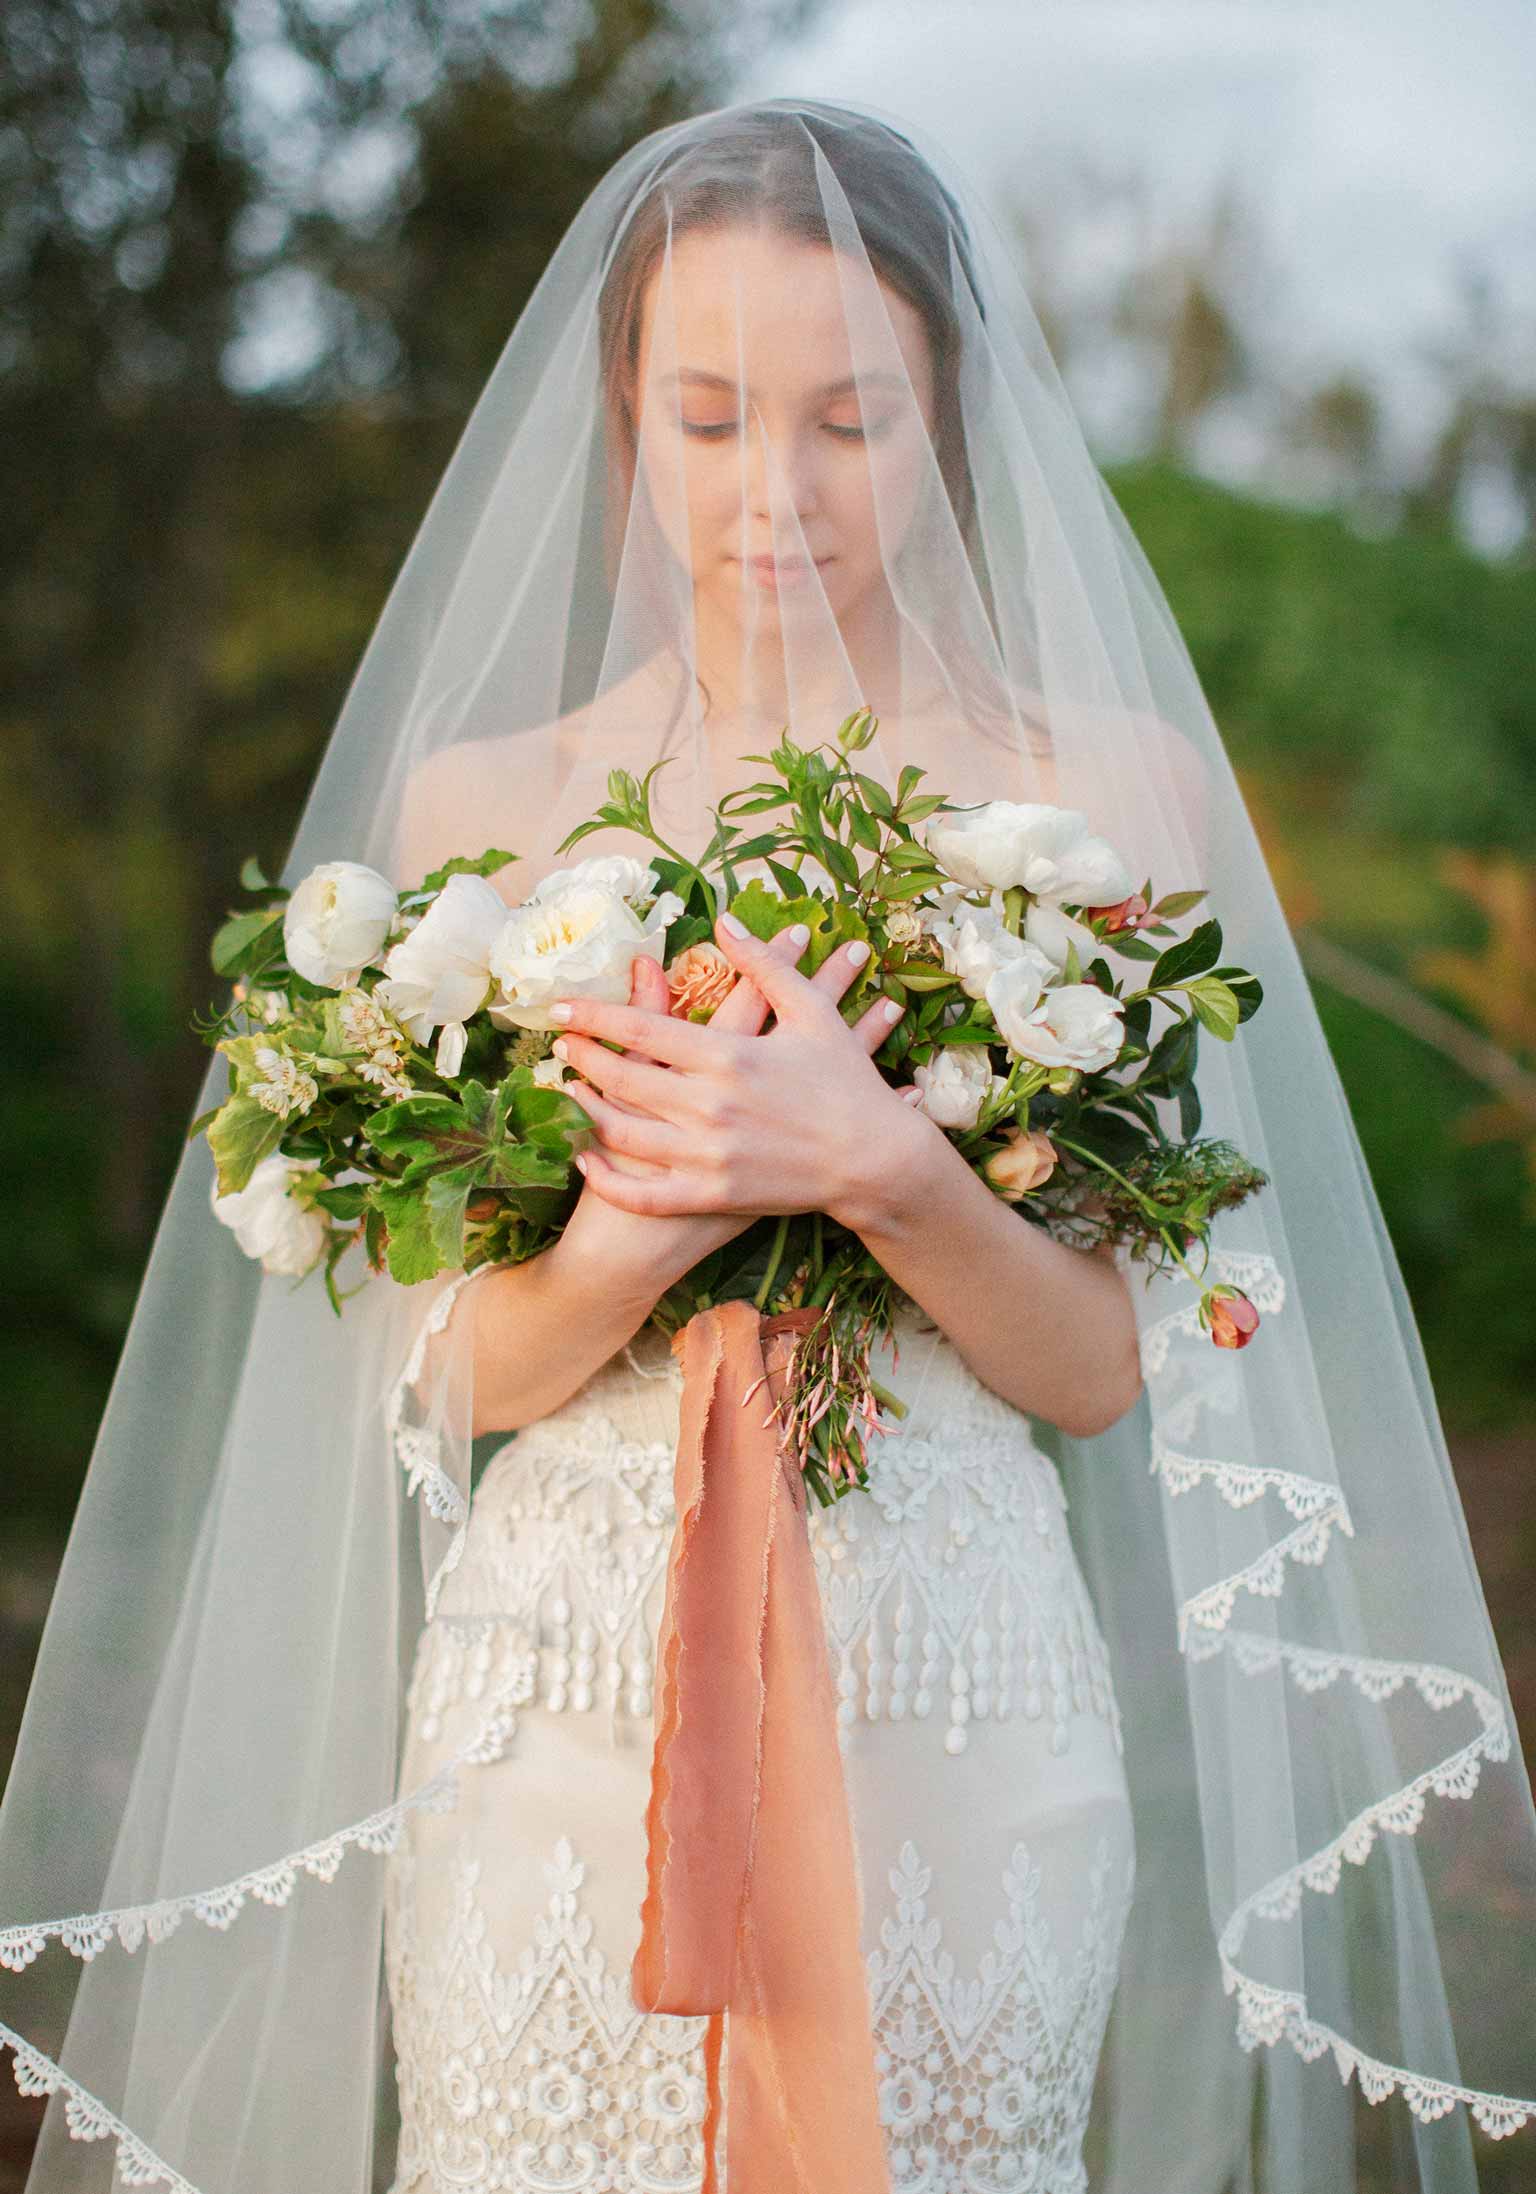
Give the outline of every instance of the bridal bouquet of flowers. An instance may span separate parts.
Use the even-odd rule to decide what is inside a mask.
[[[706,1022],[738,978],[712,937],[727,908],[761,940],[799,922],[811,933],[797,966],[806,974],[853,937],[872,948],[840,1008],[852,1020],[882,991],[907,1010],[876,1056],[998,1194],[1063,1240],[1122,1246],[1129,1258],[1181,1265],[1200,1289],[1199,1319],[1217,1347],[1246,1346],[1260,1318],[1242,1289],[1200,1275],[1213,1217],[1261,1188],[1267,1177],[1227,1142],[1201,1136],[1196,1076],[1200,1031],[1229,1042],[1262,1001],[1256,977],[1223,961],[1218,919],[1179,929],[1205,891],[1151,897],[1079,811],[1002,801],[957,808],[909,766],[890,789],[856,767],[876,722],[860,710],[815,750],[783,740],[759,761],[771,773],[721,799],[710,844],[690,860],[657,833],[646,778],[613,772],[607,801],[561,843],[562,854],[595,829],[621,828],[656,847],[653,859],[605,854],[547,874],[521,904],[509,904],[488,880],[517,856],[500,848],[448,862],[402,895],[377,871],[344,860],[322,863],[289,894],[248,861],[240,879],[261,904],[231,916],[213,938],[212,966],[233,985],[230,1005],[199,1028],[230,1064],[230,1094],[188,1131],[206,1132],[216,1165],[212,1209],[267,1270],[299,1277],[317,1269],[339,1314],[338,1262],[359,1241],[367,1269],[412,1285],[441,1271],[532,1257],[557,1236],[582,1186],[574,1161],[593,1131],[550,1048],[558,1030],[547,1009],[566,996],[627,1001],[637,955],[662,962],[673,1013]],[[746,1297],[764,1312],[805,1311],[780,1406],[785,1439],[823,1501],[866,1481],[867,1441],[897,1402],[870,1375],[871,1346],[890,1329],[897,1291],[858,1238],[814,1212],[758,1221],[698,1265],[657,1304],[653,1321],[672,1333],[706,1305]]]

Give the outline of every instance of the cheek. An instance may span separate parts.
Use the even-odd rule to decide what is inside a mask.
[[[682,561],[699,561],[707,552],[714,536],[739,517],[741,502],[740,466],[729,442],[713,446],[659,433],[649,436],[642,446],[641,465],[651,503],[667,542]]]
[[[869,445],[860,464],[850,466],[837,482],[836,505],[850,554],[878,563],[883,553],[894,553],[908,532],[927,471],[933,463],[928,445],[918,432],[899,431],[883,441]]]

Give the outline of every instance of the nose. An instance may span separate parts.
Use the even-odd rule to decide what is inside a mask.
[[[746,475],[745,492],[748,516],[771,536],[776,521],[782,526],[791,514],[801,525],[816,514],[819,504],[819,473],[821,457],[814,431],[791,426],[772,428],[760,407],[754,403],[746,447]]]

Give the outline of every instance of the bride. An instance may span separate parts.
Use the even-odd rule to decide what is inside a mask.
[[[448,1815],[414,1817],[389,1870],[389,1968],[403,2125],[399,2194],[443,2187],[697,2186],[705,2099],[702,2022],[635,2010],[627,1977],[642,1898],[656,1633],[669,1539],[680,1373],[646,1319],[670,1285],[759,1214],[821,1209],[857,1232],[906,1293],[898,1360],[877,1367],[910,1411],[879,1451],[874,1495],[813,1516],[811,1529],[836,1668],[892,2184],[1073,2189],[1132,1882],[1130,1811],[1106,1650],[1066,1531],[1060,1478],[1031,1433],[1031,1413],[1089,1437],[1126,1412],[1139,1386],[1135,1313],[1116,1265],[1028,1228],[870,1065],[902,1008],[882,998],[850,1026],[834,1008],[869,952],[838,951],[811,979],[795,973],[788,948],[733,935],[726,918],[714,954],[718,981],[741,980],[684,1046],[656,963],[637,960],[635,1039],[621,1056],[597,1041],[629,1035],[631,1016],[577,1006],[553,1048],[598,1133],[578,1208],[554,1250],[481,1279],[474,1296],[474,1430],[523,1435],[498,1448],[475,1493],[466,1542],[416,1656],[404,1777],[421,1783],[462,1745],[487,1677],[517,1668],[525,1698],[515,1736]],[[724,792],[782,725],[830,730],[849,682],[880,703],[882,761],[922,754],[938,787],[960,771],[967,723],[935,675],[897,678],[903,650],[891,515],[915,507],[934,453],[949,301],[949,219],[937,184],[894,134],[874,130],[837,168],[899,368],[871,369],[846,269],[826,241],[812,135],[793,113],[719,125],[630,208],[597,301],[602,383],[667,550],[690,586],[699,774]],[[406,790],[400,873],[420,875],[475,839],[525,847],[547,871],[553,784],[528,752],[580,756],[593,731],[579,711],[548,731],[493,733],[439,752]],[[686,666],[676,643],[604,696],[603,764],[643,771]],[[993,762],[997,795],[1047,795],[1049,759],[1020,747]],[[653,554],[632,488],[625,553]],[[535,880],[527,859],[501,873],[516,898]],[[906,204],[900,239],[882,234],[881,210]]]
[[[353,858],[405,889],[455,855],[516,854],[492,879],[510,904],[570,862],[654,851],[614,822],[567,845],[622,772],[647,777],[659,837],[697,857],[721,800],[783,734],[813,748],[865,704],[879,724],[859,763],[874,784],[1072,810],[1158,895],[1206,890],[1229,957],[1263,978],[1264,1008],[1236,1045],[1201,1037],[1197,1106],[1161,1106],[1170,1133],[1230,1138],[1267,1171],[1269,1187],[1213,1227],[1214,1263],[1261,1311],[1251,1346],[1214,1348],[1188,1279],[1032,1225],[965,1167],[940,1129],[964,1095],[936,1072],[913,1107],[874,1063],[904,997],[840,1011],[860,964],[718,929],[680,978],[638,959],[627,1007],[584,1001],[511,1052],[567,1087],[594,1123],[573,1216],[553,1249],[405,1289],[356,1267],[339,1319],[302,1263],[283,1189],[266,1211],[262,1270],[212,1221],[206,1146],[190,1144],[156,1244],[59,1583],[0,1828],[0,2045],[48,2107],[27,2194],[135,2183],[205,2194],[568,2194],[568,2190],[1186,2194],[1472,2193],[1481,2149],[1525,2126],[1536,1821],[1416,1331],[1315,1011],[1220,740],[1158,585],[1089,458],[1006,249],[943,156],[867,110],[775,99],[660,130],[617,162],[564,238],[479,401],[346,699],[283,875]],[[803,1517],[819,1607],[802,1642],[828,1679],[847,1849],[777,1784],[759,1799],[788,1830],[761,1860],[807,1888],[780,1905],[775,1954],[805,1982],[795,2024],[711,2019],[651,2008],[637,1968],[683,1368],[649,1315],[672,1282],[763,1214],[823,1211],[859,1233],[897,1283],[901,1310],[875,1371],[905,1406],[873,1445],[870,1488]],[[1074,928],[1044,894],[1030,935],[1063,962]],[[776,879],[743,814],[736,881]],[[875,947],[890,966],[915,942],[895,920]]]

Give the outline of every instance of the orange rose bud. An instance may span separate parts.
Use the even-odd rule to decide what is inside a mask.
[[[1054,1170],[1059,1155],[1044,1131],[1013,1128],[1006,1136],[1004,1146],[989,1159],[982,1170],[1006,1200],[1015,1200],[1043,1185]]]
[[[1112,906],[1092,909],[1094,915],[1105,920],[1107,934],[1114,934],[1128,930],[1135,931],[1150,913],[1149,903],[1141,893],[1135,893]]]
[[[1246,1346],[1259,1326],[1260,1316],[1255,1306],[1242,1290],[1223,1284],[1212,1291],[1209,1307],[1209,1322],[1212,1341],[1218,1347],[1234,1349]]]
[[[687,1018],[697,1010],[711,1015],[733,988],[737,979],[736,971],[718,947],[709,942],[699,942],[685,949],[666,971],[671,1002],[668,1010],[673,1017]]]

